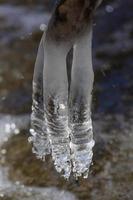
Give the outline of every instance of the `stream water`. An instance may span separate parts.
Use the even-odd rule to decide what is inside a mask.
[[[42,33],[40,29],[44,29],[44,24],[47,24],[49,19],[49,12],[44,12],[41,7],[21,5],[0,4],[0,99],[0,200],[25,200],[36,199],[40,200],[44,199],[51,200],[61,199],[70,200],[76,199],[87,200],[129,200],[133,199],[133,172],[132,168],[133,164],[133,147],[132,143],[133,125],[133,118],[132,101],[133,95],[132,91],[133,83],[132,57],[133,47],[133,30],[132,26],[133,8],[133,4],[132,0],[111,1],[100,8],[96,15],[96,25],[94,22],[93,56],[93,60],[95,72],[95,82],[93,94],[93,118],[94,136],[96,143],[94,150],[93,166],[90,170],[89,178],[86,180],[79,180],[79,184],[73,180],[67,182],[61,179],[54,169],[51,159],[46,157],[46,164],[36,159],[31,152],[32,147],[28,144],[27,140],[29,136],[29,125],[31,109],[32,77],[37,49]]]

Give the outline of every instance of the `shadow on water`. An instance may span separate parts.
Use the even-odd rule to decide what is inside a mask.
[[[26,0],[19,5],[14,5],[4,4],[0,5],[0,100],[0,135],[1,139],[0,162],[0,200],[37,199],[39,200],[44,199],[60,199],[71,200],[76,198],[70,193],[64,192],[65,189],[76,195],[77,199],[88,200],[129,200],[133,199],[132,187],[133,187],[132,155],[133,147],[132,148],[133,118],[132,99],[133,95],[132,91],[133,83],[132,57],[133,51],[133,30],[132,26],[133,4],[132,0],[111,1],[101,6],[96,16],[96,24],[94,23],[93,58],[95,73],[95,84],[93,94],[93,116],[96,145],[94,149],[94,162],[88,180],[79,180],[78,184],[73,180],[66,182],[56,173],[53,167],[51,159],[47,157],[47,162],[43,163],[35,158],[31,151],[31,146],[27,142],[29,123],[29,115],[31,111],[31,90],[33,69],[39,40],[42,34],[39,27],[43,28],[43,24],[48,22],[49,16],[49,12],[44,11],[41,6],[26,6]]]

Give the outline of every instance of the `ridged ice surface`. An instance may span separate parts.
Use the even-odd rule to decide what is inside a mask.
[[[45,156],[49,154],[51,149],[48,137],[47,130],[46,120],[45,118],[43,104],[42,92],[40,88],[34,83],[33,84],[33,103],[32,107],[31,124],[31,130],[30,128],[31,137],[29,137],[29,142],[32,142],[33,144],[32,152],[36,154],[38,158],[45,160]]]
[[[57,171],[62,174],[65,178],[69,179],[71,172],[77,178],[81,176],[87,178],[88,176],[89,168],[91,164],[93,154],[92,149],[94,145],[92,125],[91,117],[91,113],[86,108],[79,113],[80,105],[69,113],[71,116],[68,119],[67,108],[67,103],[59,102],[57,98],[52,98],[54,97],[49,98],[46,108],[43,108],[42,100],[37,101],[36,94],[33,98],[32,114],[31,119],[31,123],[32,127],[30,131],[32,136],[28,139],[33,143],[33,152],[40,158],[44,160],[46,155],[52,153],[52,157]]]
[[[71,131],[72,129],[71,136],[71,142],[70,144],[72,161],[73,165],[73,172],[75,177],[77,178],[81,176],[82,176],[87,179],[89,170],[92,160],[92,158],[93,154],[92,149],[94,145],[93,134],[92,129],[91,118],[89,121],[81,123],[76,123],[71,124]]]
[[[31,131],[32,137],[28,138],[33,142],[33,153],[36,153],[37,157],[44,160],[46,155],[52,153],[52,158],[54,162],[56,170],[60,173],[67,179],[69,178],[71,173],[77,178],[81,176],[87,178],[92,159],[93,154],[92,150],[94,145],[92,125],[91,117],[90,112],[85,112],[86,121],[84,117],[78,120],[78,117],[72,120],[70,116],[69,127],[68,124],[68,118],[66,114],[66,110],[67,104],[65,105],[58,102],[56,98],[54,102],[51,98],[49,106],[47,104],[47,111],[45,108],[46,117],[47,115],[47,120],[44,120],[43,116],[40,111],[40,116],[33,112],[32,115],[32,127]],[[74,112],[74,116],[80,116],[77,110],[75,114]],[[37,110],[34,107],[33,111]],[[51,146],[51,151],[49,150]],[[39,113],[39,108],[38,111]]]
[[[87,179],[89,170],[92,160],[93,152],[92,150],[94,145],[93,134],[92,124],[90,108],[88,105],[78,103],[74,104],[73,102],[73,105],[71,109],[70,110],[70,120],[69,124],[71,131],[70,137],[71,139],[70,146],[71,150],[71,154],[73,169],[73,173],[76,178],[82,176]]]
[[[61,98],[49,97],[49,99],[47,101],[48,103],[45,109],[45,111],[47,118],[47,129],[51,146],[52,150],[52,157],[54,161],[55,167],[58,172],[62,173],[62,174],[65,178],[69,178],[71,171],[70,153],[69,140],[69,133],[70,131],[68,127],[68,116],[67,111],[68,113],[67,106],[67,102],[64,102],[64,100],[61,101]]]

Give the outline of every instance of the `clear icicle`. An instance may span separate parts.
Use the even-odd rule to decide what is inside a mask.
[[[35,66],[33,81],[33,101],[32,108],[31,123],[31,127],[30,132],[32,136],[29,139],[29,141],[33,143],[33,153],[35,153],[36,154],[38,158],[45,159],[45,155],[50,154],[50,145],[47,133],[46,119],[44,114],[43,95],[43,75],[44,57],[44,49],[45,35],[45,31],[44,34],[40,43],[39,47],[36,61]]]
[[[82,175],[86,178],[87,178],[89,170],[90,165],[91,165],[93,153],[92,154],[92,149],[94,145],[92,125],[91,116],[91,96],[93,86],[93,82],[94,76],[92,66],[92,45],[91,47],[92,41],[92,25],[90,24],[87,34],[78,40],[74,47],[74,51],[72,71],[72,76],[70,94],[70,118],[71,140],[71,144],[70,144],[72,156],[73,169],[73,173],[74,173],[76,177],[78,177]]]
[[[60,46],[60,44],[57,48],[53,43],[49,42],[45,45],[45,49],[46,55],[45,53],[44,70],[44,100],[45,110],[47,121],[47,128],[52,149],[52,157],[54,161],[55,167],[57,171],[62,173],[65,178],[69,178],[71,171],[70,153],[69,138],[68,117],[68,84],[66,66],[66,50],[64,46]]]
[[[73,60],[71,82],[70,89],[70,93],[68,96],[68,83],[66,67],[66,58],[69,48],[63,44],[56,46],[57,44],[48,40],[45,40],[45,34],[42,38],[38,52],[35,68],[33,83],[33,101],[31,121],[32,126],[31,131],[32,136],[28,139],[33,142],[33,152],[36,153],[38,158],[45,159],[45,155],[52,153],[52,157],[54,161],[55,167],[58,172],[62,173],[64,177],[68,179],[72,171],[76,177],[83,176],[87,178],[93,155],[92,150],[94,145],[91,115],[91,96],[94,76],[92,66],[91,44],[92,38],[92,25],[90,25],[88,31],[83,37],[78,38],[74,46]]]
[[[64,44],[56,46],[57,44],[48,40],[45,40],[45,46],[44,43],[45,36],[43,36],[39,48],[36,62],[33,83],[33,101],[31,121],[32,126],[31,131],[32,136],[28,139],[33,142],[33,152],[36,153],[38,158],[45,159],[45,155],[52,153],[52,157],[54,161],[55,167],[58,172],[62,173],[64,177],[68,179],[72,171],[76,177],[83,176],[87,178],[93,155],[92,150],[94,145],[91,116],[91,96],[94,76],[92,66],[91,44],[92,38],[92,25],[90,25],[88,32],[77,40],[74,46],[73,60],[71,81],[70,90],[70,94],[68,94],[68,83],[66,67],[66,56],[70,48]]]
[[[67,45],[63,43],[57,43],[50,40],[47,36],[43,35],[38,52],[33,81],[33,101],[31,121],[32,126],[31,131],[32,136],[28,139],[33,142],[33,152],[36,153],[38,158],[45,159],[45,155],[52,153],[52,157],[54,161],[55,167],[58,172],[62,173],[64,177],[68,179],[72,170],[75,177],[83,176],[84,178],[88,177],[89,168],[91,164],[93,154],[92,149],[94,145],[91,115],[91,103],[94,75],[92,67],[92,24],[90,24],[85,34],[77,38],[74,47],[70,89],[70,93],[68,95],[68,82],[66,66],[66,56],[72,45]]]

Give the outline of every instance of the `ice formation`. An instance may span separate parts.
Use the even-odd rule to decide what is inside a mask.
[[[93,154],[92,149],[94,145],[91,116],[91,95],[93,84],[94,74],[93,76],[92,64],[91,45],[92,35],[91,30],[83,39],[78,41],[74,46],[74,51],[72,71],[72,78],[70,92],[68,95],[68,83],[66,67],[66,51],[62,48],[55,49],[54,45],[47,47],[47,51],[44,50],[47,45],[45,41],[45,32],[43,36],[40,44],[36,61],[33,82],[33,100],[31,122],[32,127],[30,130],[32,136],[28,139],[33,142],[33,152],[40,158],[44,160],[46,155],[52,153],[52,157],[57,171],[63,173],[63,177],[69,178],[72,171],[75,177],[83,176],[87,177]]]
[[[92,150],[94,145],[91,115],[91,103],[94,75],[92,65],[92,22],[90,14],[97,7],[97,2],[102,2],[95,0],[95,2],[87,0],[85,5],[82,1],[83,9],[81,15],[75,14],[79,20],[77,23],[74,18],[72,22],[67,15],[66,19],[65,11],[71,14],[71,1],[66,2],[66,7],[67,11],[63,10],[62,3],[57,8],[48,28],[45,31],[40,44],[36,61],[33,82],[33,101],[31,123],[32,126],[31,131],[31,136],[29,140],[33,143],[33,152],[40,158],[44,160],[47,154],[51,154],[56,170],[62,174],[67,180],[72,173],[77,178],[81,176],[87,179],[89,170],[92,160],[93,152]],[[66,63],[66,57],[71,48],[73,46],[73,59],[71,77],[70,90],[68,90],[68,81]],[[83,15],[86,9],[90,9],[88,15]],[[85,32],[82,31],[82,23],[86,27]],[[80,31],[81,35],[75,36]]]

